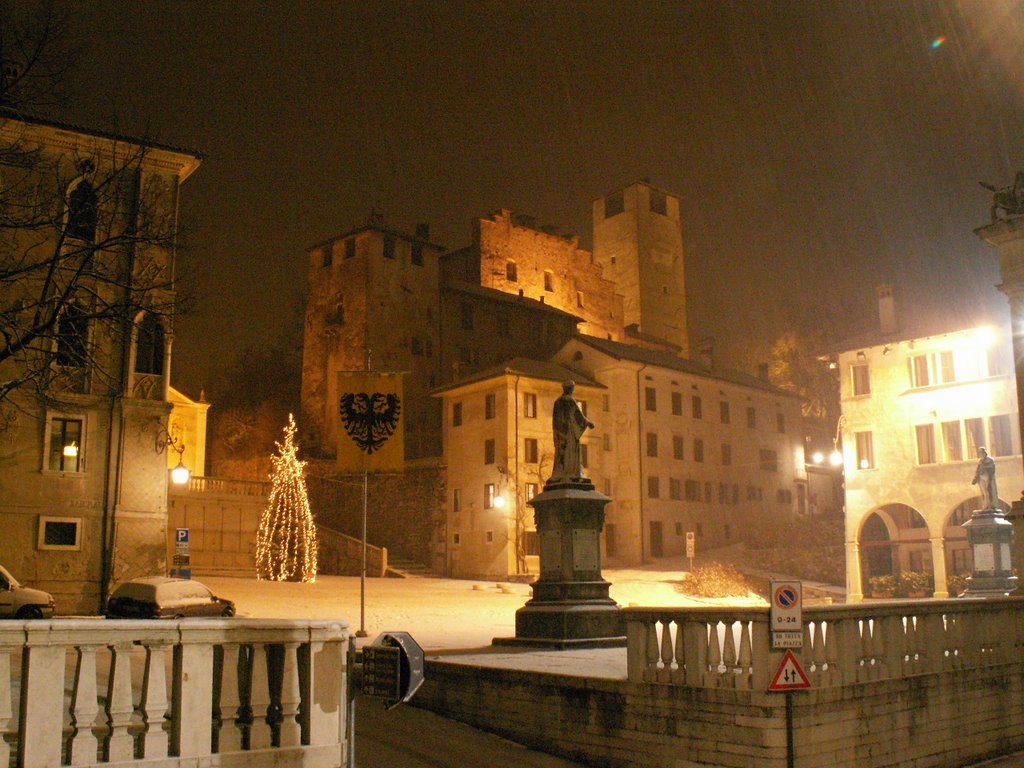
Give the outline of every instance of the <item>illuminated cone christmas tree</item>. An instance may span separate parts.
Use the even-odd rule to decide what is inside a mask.
[[[310,582],[315,580],[317,569],[318,544],[316,527],[309,505],[304,475],[305,462],[298,460],[295,439],[296,427],[293,416],[289,413],[289,423],[284,429],[284,443],[276,443],[279,455],[272,457],[271,489],[267,506],[262,514],[257,534],[256,551],[257,577],[265,580]]]

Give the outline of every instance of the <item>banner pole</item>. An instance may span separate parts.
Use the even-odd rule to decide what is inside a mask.
[[[362,556],[360,583],[360,627],[355,636],[363,638],[368,636],[365,626],[365,586],[367,566],[367,527],[368,471],[364,465],[363,480],[362,528],[361,544]]]

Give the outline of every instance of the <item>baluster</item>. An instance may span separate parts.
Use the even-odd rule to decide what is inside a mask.
[[[54,722],[54,713],[64,713],[64,680],[66,651],[63,645],[51,644],[49,622],[28,623],[24,630],[27,639],[22,666],[20,712],[18,746],[20,768],[51,768],[60,764],[62,748],[61,718]]]
[[[170,644],[162,642],[152,642],[145,645],[145,666],[140,703],[143,722],[143,730],[140,742],[140,757],[149,759],[168,757],[168,735],[163,726],[168,706],[168,700],[166,678],[166,655]]]
[[[213,645],[202,627],[190,627],[186,621],[175,622],[180,634],[180,642],[174,648],[174,667],[172,721],[172,748],[177,756],[183,758],[200,758],[210,755],[212,734]]]
[[[251,687],[250,703],[252,710],[252,722],[250,728],[249,748],[253,750],[271,747],[272,735],[271,726],[268,719],[271,703],[269,687],[266,646],[262,643],[255,643],[252,648]]]
[[[242,732],[238,721],[241,703],[239,684],[239,646],[235,644],[224,644],[219,707],[218,753],[233,752],[242,750]]]
[[[645,626],[645,635],[644,642],[645,652],[644,675],[644,681],[649,682],[657,681],[657,669],[659,657],[657,630],[657,620],[653,620]]]
[[[299,643],[295,642],[286,642],[284,646],[280,702],[282,718],[279,733],[279,747],[297,746],[301,744],[301,729],[297,719],[300,700],[299,677],[297,654]]]
[[[704,684],[707,687],[716,687],[720,683],[721,677],[720,669],[722,657],[719,633],[718,629],[719,623],[718,621],[707,622],[708,656],[708,676]]]
[[[665,618],[662,622],[660,657],[662,664],[657,673],[657,678],[659,682],[665,683],[669,682],[671,675],[671,668],[673,657],[673,647],[671,629],[671,622]]]
[[[686,679],[686,667],[688,662],[685,651],[684,632],[683,630],[684,624],[681,620],[676,620],[675,625],[675,635],[674,654],[676,665],[675,669],[671,672],[671,681],[675,683],[684,683]]]
[[[128,731],[133,712],[130,661],[131,641],[109,644],[111,655],[105,710],[109,731],[104,743],[104,760],[108,762],[126,761],[134,758],[134,740]]]
[[[740,623],[740,645],[738,651],[737,663],[740,669],[740,673],[737,682],[737,687],[745,689],[750,689],[752,684],[752,675],[753,657],[750,626],[750,622],[743,619]]]
[[[10,747],[5,738],[13,715],[11,699],[11,686],[10,653],[15,650],[15,646],[0,644],[0,766],[7,767],[10,761]],[[7,640],[16,638],[3,638]]]
[[[734,632],[735,626],[733,622],[723,622],[724,630],[724,638],[723,661],[725,668],[722,681],[729,687],[735,687],[735,683],[737,660],[736,646]]]
[[[76,662],[71,699],[71,724],[72,732],[67,744],[67,760],[70,765],[93,764],[97,761],[98,743],[92,730],[98,711],[97,694],[96,655],[97,645],[77,645],[76,650]]]

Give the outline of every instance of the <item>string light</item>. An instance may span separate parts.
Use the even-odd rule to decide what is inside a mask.
[[[257,577],[262,580],[311,582],[315,580],[317,569],[318,547],[316,527],[309,505],[304,473],[305,462],[297,458],[298,447],[295,443],[296,426],[293,416],[289,413],[289,423],[284,429],[284,442],[276,443],[278,455],[272,457],[271,490],[266,507],[262,513],[257,533],[256,550]]]

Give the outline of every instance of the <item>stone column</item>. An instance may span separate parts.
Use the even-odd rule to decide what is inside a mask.
[[[863,601],[864,593],[861,570],[859,546],[858,541],[846,541],[847,601],[851,603]]]
[[[931,548],[932,552],[934,587],[933,594],[934,598],[940,599],[949,597],[947,582],[947,577],[944,547],[944,536],[936,536],[930,537]]]
[[[990,224],[976,229],[975,234],[985,242],[995,247],[998,253],[1002,283],[997,288],[1006,295],[1010,305],[1013,352],[1014,356],[1019,425],[1018,435],[1024,446],[1024,215],[1008,215],[1003,219],[994,221]],[[1013,563],[1022,573],[1024,542],[1021,533],[1022,520],[1019,513],[1010,515],[1014,532]]]

